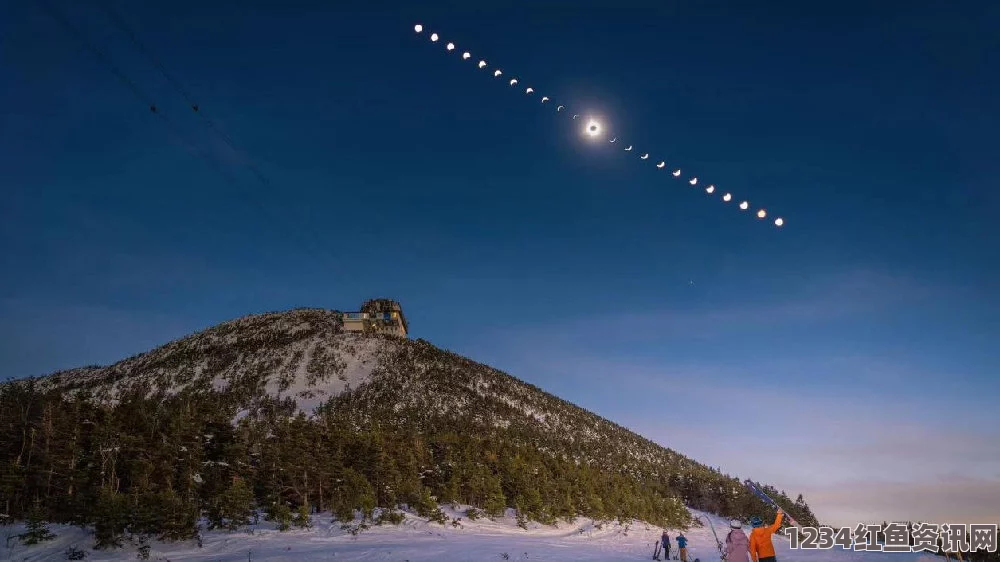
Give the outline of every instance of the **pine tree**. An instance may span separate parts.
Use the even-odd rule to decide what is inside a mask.
[[[487,514],[491,517],[498,517],[503,516],[507,506],[506,499],[500,484],[500,480],[492,475],[488,475],[485,480],[485,497],[483,501],[482,507]]]
[[[376,505],[374,490],[366,478],[359,472],[351,468],[345,468],[341,473],[341,477],[336,479],[333,484],[329,487],[331,495],[330,502],[331,508],[337,520],[345,523],[354,519],[354,510],[360,510],[364,518],[370,518]]]
[[[56,535],[49,530],[44,520],[45,516],[37,501],[29,514],[26,524],[26,532],[18,536],[23,543],[27,545],[35,545],[56,538]]]
[[[431,494],[430,489],[425,487],[422,491],[416,502],[412,506],[419,516],[428,518],[429,521],[445,524],[447,521],[447,517],[443,511],[439,508],[437,501]]]
[[[267,515],[267,519],[275,523],[278,531],[286,531],[290,528],[292,520],[292,513],[290,508],[286,502],[280,499],[273,502],[268,511]]]
[[[136,492],[130,499],[130,521],[128,525],[128,532],[133,535],[157,535],[161,533],[165,525],[166,517],[158,495],[150,492]]]
[[[125,497],[111,489],[102,488],[99,492],[95,508],[93,523],[95,540],[95,548],[99,549],[118,548],[122,546],[123,536],[130,519],[129,507]]]
[[[171,489],[166,489],[159,493],[156,501],[162,514],[162,527],[160,531],[160,538],[164,540],[185,540],[195,537],[198,532],[198,526],[199,510],[196,505],[184,499]]]
[[[292,523],[299,528],[312,528],[312,523],[311,516],[310,514],[311,510],[308,504],[303,503],[298,508],[292,519]]]
[[[253,493],[242,478],[236,477],[233,482],[215,501],[211,517],[212,527],[221,527],[231,531],[237,530],[241,527],[249,525],[253,514],[254,502]]]

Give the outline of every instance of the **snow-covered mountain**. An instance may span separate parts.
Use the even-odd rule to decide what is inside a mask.
[[[239,520],[253,506],[268,508],[280,500],[296,508],[331,509],[345,517],[353,510],[413,505],[424,515],[434,500],[473,504],[495,514],[514,507],[523,523],[577,515],[680,523],[687,517],[682,505],[728,516],[745,516],[770,510],[737,480],[505,373],[416,339],[344,331],[338,311],[298,309],[250,316],[227,322],[106,367],[86,367],[0,386],[0,495],[8,495],[8,513],[19,519],[40,508],[42,516],[103,524],[110,541],[119,531],[118,509],[147,522],[142,533],[160,532],[163,521],[172,521],[169,536],[189,537],[197,514],[204,513],[217,524]],[[802,496],[794,501],[773,486],[763,488],[801,523],[816,522]]]
[[[114,404],[123,393],[140,393],[152,396],[214,390],[241,402],[241,417],[264,397],[293,400],[297,410],[311,415],[322,402],[349,393],[374,400],[399,412],[416,409],[429,414],[467,417],[471,423],[544,432],[550,438],[570,444],[590,444],[605,450],[607,458],[618,466],[641,463],[680,469],[699,465],[689,459],[505,373],[438,348],[422,340],[342,331],[338,312],[319,309],[298,309],[290,311],[248,316],[222,324],[105,367],[88,367],[59,372],[37,379],[40,389],[57,389],[70,395],[85,393],[95,399]]]

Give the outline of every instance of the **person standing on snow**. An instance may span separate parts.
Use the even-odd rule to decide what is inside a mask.
[[[664,560],[670,560],[670,539],[668,534],[666,530],[664,530],[661,536],[661,541],[663,549],[664,555]]]
[[[731,530],[726,538],[726,551],[725,558],[726,562],[749,562],[749,543],[746,535],[742,530],[742,525],[739,520],[733,519],[730,523]]]
[[[686,545],[687,541],[682,532],[675,538],[678,546],[680,559],[681,562],[687,562],[687,554]]]
[[[783,511],[779,507],[774,524],[765,527],[759,517],[754,517],[751,521],[754,528],[751,534],[749,545],[749,549],[754,561],[755,562],[776,562],[775,550],[772,541],[772,535],[779,530],[783,517]]]

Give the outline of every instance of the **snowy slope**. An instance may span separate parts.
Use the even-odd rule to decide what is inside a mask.
[[[330,560],[349,562],[378,561],[395,562],[535,560],[557,562],[606,562],[651,560],[653,546],[662,530],[637,521],[626,527],[615,523],[596,524],[591,520],[582,518],[572,523],[563,522],[553,528],[531,523],[526,531],[518,527],[511,516],[496,521],[462,519],[459,527],[434,523],[409,515],[402,525],[375,527],[353,536],[325,514],[314,517],[313,529],[278,532],[262,520],[253,533],[208,532],[201,549],[194,543],[153,543],[150,560],[205,560],[238,562],[252,560],[297,561]],[[91,551],[92,538],[78,527],[52,526],[57,538],[47,543],[30,547],[21,545],[5,551],[0,541],[0,560],[32,561],[65,559],[64,552],[70,545],[87,551],[87,560],[96,561],[136,560],[135,547],[108,552]],[[839,548],[819,551],[789,550],[787,539],[775,535],[774,541],[779,561],[836,562],[936,562],[941,559],[926,554],[908,553],[876,553],[845,551]],[[719,558],[711,530],[705,527],[687,530],[690,560],[697,558],[704,562],[717,562]],[[721,538],[728,528],[726,522],[710,515]],[[462,517],[464,510],[444,509],[450,517]],[[21,532],[23,528],[15,525],[9,532]]]
[[[394,350],[397,343],[385,338],[371,338],[341,331],[336,312],[316,309],[301,309],[292,311],[249,316],[224,323],[106,367],[89,367],[56,373],[38,380],[40,389],[59,388],[70,394],[87,390],[98,399],[114,404],[125,392],[138,392],[148,396],[158,393],[169,395],[201,389],[232,393],[242,397],[249,407],[255,395],[294,399],[298,409],[308,414],[328,399],[366,383],[382,358]]]
[[[145,396],[214,391],[228,395],[227,405],[235,405],[233,423],[251,413],[264,399],[293,399],[296,409],[308,415],[331,398],[353,391],[369,403],[392,407],[392,415],[404,409],[444,416],[468,416],[469,423],[516,431],[527,428],[544,434],[557,443],[542,443],[542,449],[560,448],[558,443],[600,451],[602,459],[577,457],[577,462],[599,462],[627,470],[637,477],[642,471],[637,465],[649,466],[652,477],[662,470],[670,473],[697,467],[695,462],[507,374],[420,341],[344,333],[337,312],[320,309],[297,309],[287,311],[247,316],[221,324],[104,367],[87,367],[59,372],[36,379],[39,389],[54,389],[66,396],[85,393],[112,405],[127,393]]]

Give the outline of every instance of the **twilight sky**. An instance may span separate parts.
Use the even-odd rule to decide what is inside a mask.
[[[129,3],[111,0],[145,44],[241,151],[237,154],[188,109],[184,99],[99,8],[100,2],[52,2],[165,116],[161,118],[34,2],[3,3],[0,16],[0,377],[34,375],[79,365],[110,362],[243,314],[305,306],[352,309],[372,295],[401,300],[415,336],[489,363],[710,465],[804,495],[825,524],[902,518],[973,523],[1000,521],[1000,232],[994,221],[1000,209],[1000,77],[1000,4],[993,2],[592,2],[385,4],[337,8],[341,3],[293,1]],[[639,147],[786,219],[783,230],[734,209],[603,143],[588,142],[565,120],[411,31],[418,22],[554,98],[592,111]]]

